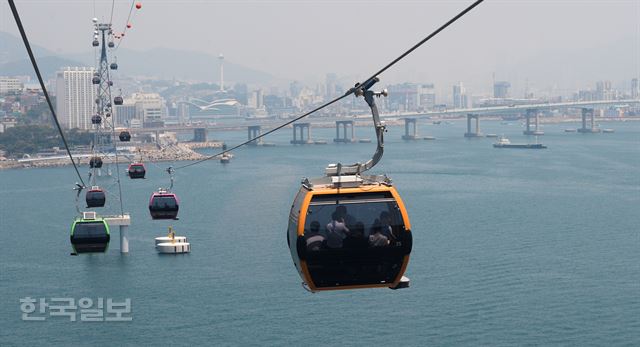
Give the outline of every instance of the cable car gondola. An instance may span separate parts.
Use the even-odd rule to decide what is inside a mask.
[[[129,142],[131,139],[131,134],[129,133],[130,132],[125,130],[120,132],[119,137],[120,141],[125,142]]]
[[[131,163],[128,168],[128,174],[131,179],[144,179],[146,174],[146,170],[144,164],[140,163]]]
[[[293,261],[307,289],[313,291],[383,287],[394,289],[408,287],[408,281],[403,275],[407,267],[412,246],[411,227],[406,208],[400,196],[388,177],[379,175],[362,175],[379,161],[383,153],[383,134],[385,127],[380,123],[374,96],[386,95],[386,91],[375,93],[368,90],[377,81],[377,78],[355,91],[357,96],[363,95],[372,111],[378,142],[378,146],[373,158],[363,164],[359,163],[346,166],[331,164],[326,168],[324,177],[316,179],[305,179],[292,205],[287,236]]]
[[[114,104],[117,105],[121,105],[123,104],[123,100],[122,96],[118,96],[114,97]]]
[[[179,201],[176,194],[161,189],[157,192],[154,192],[151,196],[149,202],[149,209],[152,219],[156,220],[161,219],[177,219],[179,208]]]
[[[109,227],[104,219],[96,217],[95,213],[91,212],[83,212],[83,218],[79,218],[74,221],[71,228],[70,240],[74,251],[76,254],[85,253],[101,253],[106,251],[108,247],[110,239],[110,234]]]
[[[102,119],[100,115],[93,115],[91,119],[92,124],[96,125],[100,125],[102,121]]]
[[[92,157],[91,156],[89,163],[90,168],[100,168],[103,166],[103,162],[101,158],[102,157],[96,156]]]
[[[106,201],[106,197],[105,193],[101,188],[97,186],[93,186],[86,194],[85,198],[86,202],[87,208],[104,207]]]

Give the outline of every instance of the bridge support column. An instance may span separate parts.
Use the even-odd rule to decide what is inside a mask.
[[[415,140],[419,139],[417,128],[417,119],[415,118],[406,118],[404,119],[405,123],[405,133],[402,137],[403,140]]]
[[[352,143],[356,141],[355,137],[354,124],[354,120],[340,120],[336,122],[336,136],[333,141],[337,143]],[[351,130],[351,135],[350,138],[347,134],[347,130],[350,126]],[[342,137],[340,134],[342,128]]]
[[[194,131],[194,142],[206,142],[207,140],[207,129],[205,128],[195,128]],[[156,141],[158,141],[158,138],[156,138]]]
[[[467,114],[467,131],[464,135],[464,137],[471,138],[484,137],[484,135],[480,132],[479,123],[479,115],[477,114]],[[475,118],[475,133],[472,129],[471,120]]]
[[[539,129],[539,114],[537,109],[527,109],[526,112],[525,116],[526,120],[526,128],[523,132],[524,135],[533,135],[537,136],[542,135],[545,133]],[[535,116],[535,127],[532,131],[531,126],[531,118]]]
[[[590,108],[582,108],[582,127],[578,129],[578,132],[583,133],[598,133],[602,130],[598,129],[595,124],[594,113],[594,109]],[[590,122],[590,126],[588,128],[587,125],[587,118],[589,118]]]
[[[311,140],[310,129],[311,124],[309,123],[294,123],[293,126],[293,140],[290,141],[291,144],[309,144],[314,142]],[[298,139],[297,135],[298,129],[300,132],[300,138]],[[305,131],[306,133],[306,140],[305,137]]]
[[[248,140],[250,140],[260,135],[261,135],[261,126],[259,125],[256,125],[252,126],[248,126]],[[249,143],[248,145],[252,146],[256,146],[264,144],[263,143],[262,138],[255,141],[255,140]]]

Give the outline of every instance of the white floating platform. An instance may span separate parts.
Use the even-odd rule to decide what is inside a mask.
[[[172,241],[172,239],[170,237],[166,236],[162,237],[156,237],[155,239],[155,243],[156,247],[161,243],[171,243]],[[175,243],[184,243],[188,242],[187,237],[183,236],[176,236],[174,237]]]
[[[176,243],[168,242],[163,243],[156,244],[156,248],[159,253],[167,254],[171,254],[190,253],[190,243],[186,242],[174,242]]]

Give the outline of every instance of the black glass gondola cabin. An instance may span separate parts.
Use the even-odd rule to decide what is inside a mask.
[[[131,135],[129,132],[129,131],[124,130],[126,131],[121,131],[119,134],[119,140],[123,142],[129,142],[131,139]]]
[[[108,224],[105,219],[93,217],[95,218],[77,218],[72,225],[70,239],[73,249],[76,254],[87,253],[102,253],[107,250],[110,240],[110,233]]]
[[[86,194],[85,198],[87,207],[87,208],[104,207],[106,200],[106,196],[104,191],[100,188],[94,185]]]
[[[96,156],[92,157],[91,156],[89,163],[90,168],[100,168],[103,166],[103,162],[101,158],[102,157]]]
[[[348,188],[337,188],[331,185],[330,177],[324,177],[328,184],[303,184],[296,197],[291,209],[288,233],[288,242],[294,264],[309,290],[314,291],[381,287],[398,288],[408,263],[412,245],[411,227],[406,209],[396,189],[388,183],[376,183],[359,185]]]
[[[146,169],[143,163],[133,163],[129,165],[128,170],[128,174],[131,179],[144,179],[146,174]]]
[[[158,192],[154,192],[151,196],[149,202],[149,209],[151,217],[155,220],[164,219],[176,219],[179,211],[179,201],[176,194],[170,193],[163,191]]]

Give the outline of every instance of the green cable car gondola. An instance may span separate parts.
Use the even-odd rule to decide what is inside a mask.
[[[72,223],[70,239],[73,249],[76,254],[87,253],[102,253],[106,251],[110,241],[110,233],[108,223],[102,218],[96,217],[95,213],[85,212],[82,218],[78,218]]]

